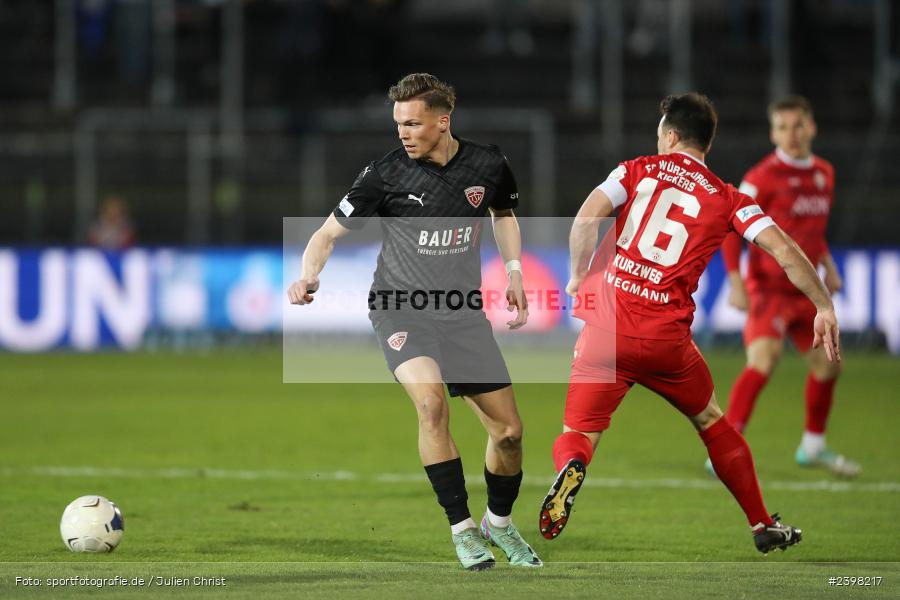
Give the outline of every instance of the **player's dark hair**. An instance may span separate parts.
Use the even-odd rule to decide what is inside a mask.
[[[717,129],[717,113],[711,100],[704,95],[696,92],[692,92],[680,95],[669,95],[660,102],[660,114],[666,118],[662,126],[666,129],[674,130],[680,137],[683,143],[705,152],[710,148]]]
[[[414,73],[405,76],[395,85],[390,88],[388,95],[391,101],[400,102],[420,99],[424,101],[429,110],[438,110],[451,113],[455,105],[456,95],[453,86],[440,80],[436,77],[427,73]]]
[[[810,118],[813,118],[813,111],[811,103],[805,97],[798,95],[789,95],[772,102],[768,105],[768,115],[770,122],[775,113],[785,110],[799,110]]]

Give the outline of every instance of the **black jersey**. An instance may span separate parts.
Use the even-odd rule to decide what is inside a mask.
[[[458,138],[459,150],[446,165],[440,166],[427,161],[410,159],[402,147],[371,163],[362,170],[350,190],[333,211],[338,222],[351,229],[362,227],[370,217],[380,216],[383,239],[370,296],[370,310],[418,310],[439,318],[457,318],[470,313],[472,295],[481,287],[480,242],[483,222],[489,208],[499,210],[516,208],[518,201],[518,192],[512,172],[498,147]],[[450,293],[463,295],[467,306],[453,308],[457,300],[448,298]]]

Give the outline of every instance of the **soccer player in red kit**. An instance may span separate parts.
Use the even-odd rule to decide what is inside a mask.
[[[693,422],[722,481],[736,499],[748,519],[757,549],[764,553],[800,542],[802,532],[769,514],[763,502],[750,450],[742,435],[723,416],[716,401],[709,369],[691,338],[690,327],[695,307],[691,297],[703,270],[728,233],[734,231],[772,255],[791,280],[816,305],[814,345],[823,345],[831,360],[840,360],[838,325],[830,296],[810,263],[794,243],[751,198],[724,183],[703,163],[715,134],[717,115],[710,101],[703,95],[692,93],[664,98],[660,106],[662,116],[658,128],[658,154],[623,162],[588,196],[578,213],[570,234],[571,276],[566,292],[578,298],[576,314],[586,322],[576,345],[565,409],[563,432],[553,446],[553,458],[559,474],[541,506],[539,528],[548,540],[558,536],[570,516],[572,504],[603,431],[609,427],[611,416],[631,386],[637,382],[662,396]],[[612,259],[594,257],[600,220],[615,214],[615,252]]]
[[[826,423],[831,409],[835,384],[840,372],[840,364],[828,361],[822,349],[812,349],[812,323],[816,308],[790,282],[776,262],[759,249],[751,246],[745,284],[740,272],[741,238],[730,234],[723,244],[722,251],[731,287],[729,302],[738,309],[749,312],[743,333],[748,362],[731,389],[726,416],[736,429],[743,432],[749,420],[756,401],[778,363],[783,350],[785,336],[789,337],[798,351],[804,354],[809,366],[805,392],[806,415],[804,432],[795,460],[802,466],[825,468],[837,476],[854,477],[861,471],[858,464],[828,449],[825,442]],[[806,98],[790,96],[770,104],[768,112],[774,150],[746,173],[739,190],[750,196],[796,242],[811,261],[824,267],[826,287],[834,294],[843,284],[824,240],[834,190],[834,171],[830,163],[810,152],[816,132],[812,109]]]

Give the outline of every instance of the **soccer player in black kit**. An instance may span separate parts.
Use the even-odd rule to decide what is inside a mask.
[[[388,92],[402,147],[367,165],[321,228],[310,239],[303,256],[301,277],[287,291],[292,304],[312,303],[320,275],[337,239],[364,225],[368,217],[381,216],[383,242],[369,298],[370,319],[391,371],[414,403],[418,414],[418,448],[426,473],[449,522],[457,556],[466,570],[490,569],[495,562],[489,543],[503,550],[511,565],[539,567],[543,564],[510,521],[522,478],[522,427],[507,369],[481,305],[480,222],[490,212],[495,238],[510,277],[505,299],[517,316],[507,323],[514,330],[528,321],[521,269],[521,236],[513,210],[519,201],[515,180],[500,149],[453,136],[449,127],[456,94],[451,86],[428,74],[418,73],[405,76]],[[462,463],[449,429],[449,406],[444,390],[444,381],[451,396],[462,396],[483,423],[488,435],[484,474],[487,485],[488,507],[479,529],[469,512]]]

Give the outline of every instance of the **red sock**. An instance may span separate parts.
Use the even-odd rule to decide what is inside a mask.
[[[562,469],[570,459],[574,458],[580,460],[583,464],[588,465],[593,455],[593,447],[589,438],[580,432],[570,431],[562,434],[557,438],[553,446],[553,458],[555,466],[558,471]]]
[[[810,372],[808,376],[805,390],[806,418],[805,430],[811,433],[824,434],[828,417],[832,406],[834,388],[836,383],[836,379],[825,381],[817,381]]]
[[[726,419],[722,418],[699,434],[705,444],[713,466],[718,477],[730,491],[743,510],[751,526],[761,522],[769,526],[773,522],[764,505],[754,467],[751,452],[744,438]]]
[[[768,376],[750,367],[746,367],[735,381],[730,394],[726,415],[729,421],[739,432],[743,432],[750,417],[759,394],[767,382]]]

